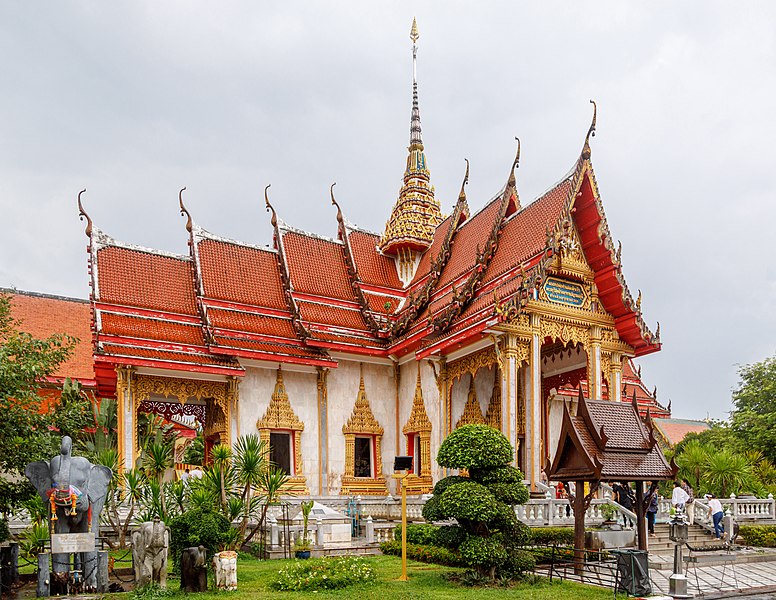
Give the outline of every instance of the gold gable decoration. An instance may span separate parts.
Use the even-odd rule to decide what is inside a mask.
[[[501,377],[498,368],[495,373],[492,393],[488,408],[485,416],[485,420],[488,425],[496,430],[501,431],[502,422],[501,389]]]
[[[476,395],[474,379],[474,375],[471,375],[469,390],[466,404],[462,415],[456,424],[456,429],[464,425],[473,424],[486,424],[485,418],[482,413],[480,405]]]
[[[341,482],[340,495],[386,495],[388,491],[385,477],[382,472],[382,456],[381,443],[384,430],[374,416],[371,409],[365,388],[362,363],[360,367],[360,376],[359,389],[353,411],[347,422],[342,428],[345,439],[345,467]],[[373,437],[374,444],[373,471],[376,477],[355,477],[355,440],[357,435]]]
[[[430,436],[432,429],[432,424],[427,414],[422,394],[420,363],[418,361],[418,371],[414,398],[410,418],[403,428],[403,432],[407,437],[407,454],[411,454],[411,447],[412,439],[409,434],[417,434],[420,439],[420,450],[421,472],[419,476],[414,474],[407,477],[404,482],[408,494],[421,494],[430,493],[433,487],[431,468]]]
[[[283,487],[283,493],[293,495],[306,495],[310,493],[307,487],[302,465],[301,436],[304,426],[292,409],[289,398],[285,388],[281,366],[277,370],[275,386],[267,409],[263,417],[257,421],[256,426],[259,432],[260,439],[265,442],[269,449],[271,431],[291,431],[294,455],[294,473]]]

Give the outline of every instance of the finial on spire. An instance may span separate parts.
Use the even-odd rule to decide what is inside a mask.
[[[272,213],[271,223],[273,227],[277,227],[277,216],[274,207],[270,203],[268,197],[268,189],[272,186],[269,183],[265,188],[264,193],[266,210]]]
[[[593,118],[590,127],[586,136],[582,154],[582,158],[589,159],[591,155],[591,149],[589,144],[590,138],[595,136],[596,123],[597,119],[597,106],[595,101],[591,99],[590,102],[593,106],[594,109],[593,114]]]
[[[187,188],[184,186],[179,192],[179,203],[181,215],[187,217],[186,229],[190,234],[193,228],[193,224],[191,215],[185,207],[182,198],[182,194]]]
[[[417,27],[416,19],[414,16],[410,34],[410,39],[412,40],[413,44],[417,44],[416,43],[419,38],[419,35]]]
[[[459,202],[465,202],[466,200],[465,186],[468,184],[469,176],[469,163],[468,159],[465,159],[466,165],[466,169],[464,178],[462,182],[461,189],[458,199]]]
[[[509,184],[514,186],[516,183],[515,172],[519,165],[521,145],[520,139],[515,135],[515,139],[517,142],[517,148],[515,157],[510,173],[509,180]]]
[[[79,192],[77,201],[79,212],[79,218],[82,222],[85,218],[87,221],[87,225],[85,231],[86,236],[91,239],[92,229],[92,220],[85,211],[82,205],[81,200],[81,195],[87,191],[85,187],[84,189]]]
[[[344,220],[341,209],[333,193],[334,186],[337,186],[335,181],[330,187],[330,191],[331,201],[332,205],[336,206],[337,210],[337,217],[338,223],[342,224]]]
[[[412,50],[413,56],[413,97],[411,118],[410,141],[410,149],[416,148],[423,149],[420,120],[418,99],[417,80],[417,47],[416,43],[419,36],[416,21],[413,17],[413,25],[411,30],[410,37],[413,42]]]

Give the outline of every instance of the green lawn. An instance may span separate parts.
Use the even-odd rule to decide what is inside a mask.
[[[221,600],[226,596],[235,600],[261,598],[292,600],[299,598],[317,598],[398,600],[405,599],[419,600],[426,599],[492,599],[499,598],[532,599],[537,598],[546,599],[603,600],[611,597],[611,590],[571,583],[545,582],[533,585],[522,584],[509,588],[468,588],[460,586],[447,580],[444,574],[460,570],[451,568],[410,561],[408,570],[410,581],[404,582],[396,581],[401,572],[401,559],[390,555],[367,558],[375,568],[378,580],[376,584],[355,586],[341,590],[314,592],[277,592],[269,589],[269,584],[280,569],[291,561],[285,560],[262,561],[241,558],[238,565],[238,591],[233,593],[211,592],[196,596],[203,600],[211,598]],[[169,590],[177,590],[179,583],[177,579],[169,578],[168,585]]]

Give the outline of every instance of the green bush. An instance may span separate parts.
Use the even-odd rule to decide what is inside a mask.
[[[430,545],[435,544],[437,527],[429,524],[408,524],[407,529],[407,542],[420,545]],[[401,540],[402,532],[402,528],[399,524],[394,531],[394,539]]]
[[[510,505],[523,504],[529,499],[529,492],[525,485],[512,483],[491,483],[486,485],[487,489],[491,492],[498,501]]]
[[[510,529],[505,529],[505,538],[507,547],[517,548],[525,546],[531,542],[532,536],[532,529],[528,526],[518,520],[515,525],[515,526]]]
[[[208,556],[213,556],[228,539],[231,526],[230,522],[221,514],[211,509],[199,507],[185,512],[170,522],[171,537],[170,544],[170,550],[176,570],[179,568],[180,557],[183,549],[201,545],[208,549]]]
[[[441,495],[434,495],[425,502],[422,511],[422,516],[426,521],[430,522],[442,520],[446,518],[440,508],[440,503]]]
[[[544,527],[542,528],[530,528],[530,539],[527,543],[534,545],[561,546],[574,546],[574,529],[570,527]]]
[[[485,485],[497,483],[522,483],[524,479],[523,473],[515,467],[510,465],[503,465],[501,466],[486,468],[474,468],[469,471],[469,476],[474,480]]]
[[[129,595],[132,600],[158,600],[171,597],[175,595],[175,592],[171,589],[162,588],[157,582],[152,582],[144,586],[137,588]]]
[[[503,564],[507,558],[507,552],[499,538],[495,536],[488,537],[470,536],[459,546],[461,556],[467,565],[475,567],[497,567]]]
[[[512,506],[498,501],[495,506],[496,510],[493,518],[490,520],[489,527],[503,531],[508,531],[516,527],[519,522]]]
[[[441,495],[446,489],[452,485],[459,483],[471,481],[468,477],[456,476],[448,476],[438,481],[435,485],[432,493],[436,496]]]
[[[341,589],[360,583],[370,583],[376,581],[376,575],[371,565],[361,557],[355,556],[343,556],[339,557],[308,560],[298,560],[280,570],[277,577],[270,585],[272,589],[283,591],[311,591]]]
[[[520,578],[526,573],[534,571],[537,562],[531,552],[524,550],[514,549],[507,552],[507,556],[500,568],[500,572],[502,576],[507,577],[511,579]]]
[[[776,525],[741,525],[739,528],[739,534],[744,540],[747,545],[759,547],[776,547]]]
[[[437,463],[443,467],[469,470],[504,466],[509,464],[512,459],[512,447],[507,438],[500,432],[486,425],[465,425],[455,430],[445,439],[440,448],[437,458]]]
[[[447,548],[434,545],[421,545],[407,543],[407,554],[408,558],[419,561],[429,563],[447,566],[465,566],[460,554]],[[401,540],[394,540],[389,542],[385,542],[381,544],[380,548],[383,554],[390,555],[401,556]]]
[[[462,520],[488,522],[496,516],[497,510],[496,499],[486,487],[471,481],[459,483],[448,488],[440,497],[439,508],[445,517],[452,517],[458,520]]]
[[[535,562],[543,564],[553,562],[566,562],[574,560],[574,549],[571,547],[563,547],[545,546],[543,547],[535,547],[530,549],[530,553],[534,559]]]
[[[462,527],[452,525],[454,526],[441,526],[436,529],[436,537],[434,545],[456,550],[468,535]]]

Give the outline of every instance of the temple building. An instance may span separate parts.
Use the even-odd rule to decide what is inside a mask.
[[[466,196],[468,165],[457,199],[448,212],[435,196],[421,128],[416,63],[418,34],[412,23],[413,79],[409,148],[401,187],[383,232],[370,232],[349,223],[331,188],[332,217],[338,225],[336,240],[300,230],[283,221],[265,189],[266,206],[274,233],[272,247],[225,239],[196,224],[180,197],[189,253],[177,255],[118,242],[94,225],[78,201],[87,225],[95,379],[99,394],[118,398],[120,462],[130,469],[138,457],[136,423],[139,412],[196,416],[204,425],[206,449],[254,432],[270,444],[272,460],[291,475],[288,491],[316,495],[383,495],[396,490],[390,476],[394,455],[413,455],[415,475],[407,482],[410,493],[426,493],[443,473],[433,460],[445,435],[465,423],[485,423],[502,431],[516,448],[514,460],[532,484],[553,460],[566,404],[574,414],[580,385],[588,397],[612,403],[635,399],[644,415],[671,416],[644,387],[630,359],[660,350],[659,325],[654,333],[643,320],[640,296],[631,295],[622,272],[620,246],[610,234],[592,163],[590,140],[595,130],[595,113],[574,167],[542,195],[526,205],[520,199],[516,174],[520,153],[504,159],[504,179],[493,183],[496,194],[473,213]]]

